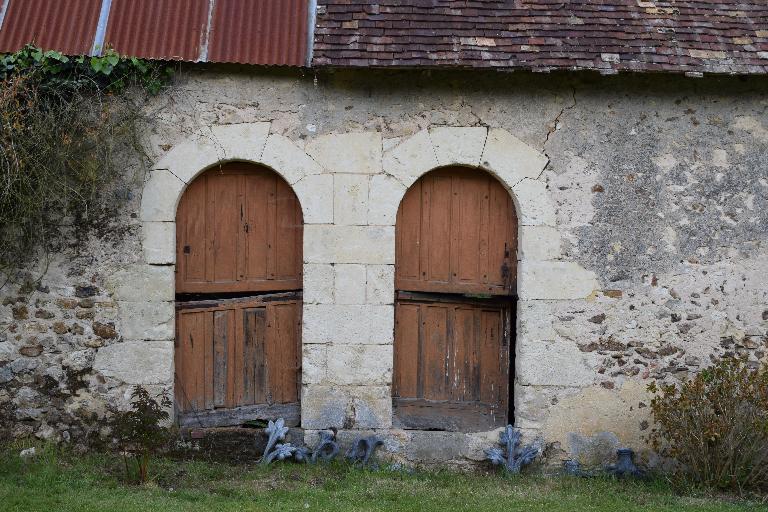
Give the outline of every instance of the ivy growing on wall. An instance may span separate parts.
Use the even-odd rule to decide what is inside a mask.
[[[135,179],[125,169],[140,169],[147,164],[140,140],[140,128],[145,115],[143,107],[150,96],[159,92],[167,83],[172,69],[165,64],[121,56],[110,50],[99,56],[66,56],[60,53],[28,46],[17,52],[0,55],[0,271],[3,275],[0,287],[19,269],[33,266],[61,247],[62,233],[87,233],[90,229],[109,222],[108,215],[114,213],[126,194],[120,194],[120,181]]]

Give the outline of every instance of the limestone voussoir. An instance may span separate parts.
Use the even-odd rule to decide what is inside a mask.
[[[333,224],[333,191],[334,187],[333,182],[333,175],[329,174],[320,174],[318,175],[308,175],[293,185],[293,189],[297,196],[301,205],[305,225],[312,224]]]
[[[267,138],[260,162],[281,174],[286,181],[292,185],[306,176],[320,174],[324,172],[323,168],[287,137],[277,134],[272,134]]]
[[[397,179],[391,176],[385,175],[375,175],[371,177],[367,205],[368,211],[367,224],[374,225],[394,226],[398,209],[401,201],[406,191],[406,187]]]
[[[427,130],[422,130],[404,140],[392,148],[385,151],[383,158],[383,171],[399,180],[405,187],[409,186],[422,175],[440,165],[438,161]]]
[[[494,173],[511,187],[524,178],[537,178],[547,165],[548,160],[546,156],[503,129],[495,128],[489,130],[480,164],[484,168]]]
[[[187,183],[191,182],[202,170],[221,162],[240,160],[254,162],[260,162],[270,128],[270,123],[266,122],[223,125],[218,125],[201,130],[173,148],[153,167],[157,169],[167,169]]]
[[[430,128],[429,135],[439,166],[456,165],[464,165],[474,167],[479,167],[485,144],[488,131],[486,127],[452,127],[440,126]]]
[[[185,182],[168,170],[152,170],[143,190],[140,211],[140,219],[145,222],[151,221],[162,222],[175,222],[176,208],[179,199],[185,187]]]

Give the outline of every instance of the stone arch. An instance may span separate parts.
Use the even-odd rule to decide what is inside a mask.
[[[232,125],[215,126],[201,130],[176,145],[154,164],[144,185],[139,213],[144,267],[143,273],[153,277],[153,286],[164,290],[172,311],[175,286],[174,267],[176,263],[176,215],[179,202],[188,185],[200,174],[219,164],[235,161],[257,164],[273,170],[291,186],[300,203],[305,223],[326,221],[318,212],[317,200],[311,196],[316,187],[303,178],[322,174],[324,169],[288,138],[278,134],[270,134],[271,123],[244,123]],[[157,367],[157,379],[173,393],[173,340],[175,336],[174,321],[167,322],[161,354],[154,354],[153,367]],[[137,344],[123,344],[122,357],[142,357],[148,342]],[[121,310],[126,309],[125,315],[132,313],[121,304]]]
[[[308,193],[310,189],[295,186],[305,176],[323,173],[320,166],[287,138],[278,134],[269,134],[270,123],[245,123],[241,124],[215,126],[197,133],[175,146],[153,166],[143,190],[139,217],[142,223],[142,239],[145,262],[152,265],[175,265],[175,222],[177,205],[185,189],[199,174],[216,165],[232,161],[250,162],[268,167],[284,178],[297,194],[305,220],[313,218],[312,199]]]
[[[401,141],[395,146],[384,152],[382,163],[383,171],[399,182],[402,188],[400,199],[391,207],[393,211],[387,217],[392,219],[393,226],[397,209],[406,190],[420,177],[436,168],[453,165],[481,169],[495,176],[508,191],[513,199],[518,216],[520,260],[555,260],[560,258],[560,237],[555,227],[556,221],[555,208],[548,193],[546,184],[540,177],[548,163],[547,157],[503,129],[479,127],[441,127],[423,130]]]
[[[394,144],[383,152],[382,171],[400,186],[400,196],[385,215],[394,224],[400,201],[409,187],[424,174],[441,167],[456,165],[484,170],[496,177],[511,194],[518,216],[518,295],[516,335],[515,380],[513,395],[515,402],[515,420],[518,427],[537,428],[526,408],[517,406],[531,402],[536,393],[534,386],[559,385],[570,377],[557,375],[559,363],[572,358],[578,359],[577,354],[560,354],[554,346],[554,334],[545,319],[538,318],[540,300],[554,301],[588,299],[599,287],[595,274],[562,257],[560,235],[556,226],[556,209],[541,175],[549,162],[547,156],[533,148],[503,129],[479,127],[441,127],[423,130]]]

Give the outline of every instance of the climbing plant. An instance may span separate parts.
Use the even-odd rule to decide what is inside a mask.
[[[58,52],[27,46],[16,53],[0,54],[0,260],[1,288],[19,270],[37,263],[62,247],[65,239],[70,243],[94,228],[108,226],[121,201],[127,198],[126,180],[136,179],[125,169],[139,169],[147,164],[141,143],[141,127],[146,116],[144,107],[149,97],[166,86],[171,70],[166,64],[121,56],[110,50],[99,56],[66,56]]]

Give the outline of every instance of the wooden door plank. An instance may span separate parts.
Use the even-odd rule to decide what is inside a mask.
[[[243,388],[243,398],[240,405],[251,405],[265,402],[264,393],[265,385],[264,378],[266,361],[264,359],[264,339],[266,324],[266,308],[242,309],[243,321],[243,372],[242,376]]]
[[[241,224],[240,219],[239,183],[241,182],[240,176],[228,174],[209,176],[209,187],[214,199],[214,214],[211,220],[214,225],[213,255],[214,259],[214,267],[213,280],[219,282],[234,282],[238,280],[237,265],[238,244]]]
[[[419,371],[419,342],[420,322],[419,305],[397,303],[395,309],[395,330],[396,328],[394,351],[395,357],[393,385],[393,392],[395,396],[412,397],[417,396],[417,382]]]
[[[247,227],[247,244],[245,250],[247,263],[246,268],[246,277],[248,281],[258,280],[267,281],[267,256],[266,251],[268,240],[267,204],[268,200],[268,184],[271,178],[261,173],[251,173],[246,176],[246,196],[245,207],[247,214],[246,219]]]
[[[229,377],[229,345],[228,310],[219,311],[211,312],[213,316],[213,400],[215,408],[225,407],[228,405],[227,392],[227,388]]]
[[[421,364],[423,387],[423,398],[434,400],[445,400],[449,398],[448,387],[447,363],[446,358],[447,354],[448,318],[448,312],[446,306],[428,305],[423,305],[422,310],[424,329],[424,335],[421,341],[423,358]]]
[[[474,312],[473,308],[459,305],[453,308],[454,335],[451,341],[453,349],[453,357],[451,371],[451,388],[450,399],[457,401],[470,401],[479,399],[473,387],[474,330]]]
[[[451,247],[452,181],[450,177],[437,176],[431,180],[429,214],[429,227],[427,232],[429,237],[427,272],[428,280],[435,282],[447,283],[451,281]]]
[[[204,319],[204,330],[205,328],[204,341],[205,344],[204,351],[204,409],[207,410],[215,408],[214,385],[215,357],[214,352],[214,321],[212,312],[201,313]]]
[[[266,308],[243,309],[244,325],[244,350],[243,357],[245,361],[243,374],[245,403],[244,405],[266,403],[266,365],[265,354]]]
[[[268,355],[268,366],[270,370],[269,388],[272,396],[272,400],[276,403],[289,403],[297,400],[298,393],[296,371],[297,373],[297,356],[295,334],[296,305],[291,303],[272,305],[268,337],[271,349]]]
[[[480,310],[480,367],[481,373],[480,400],[486,403],[498,404],[500,400],[500,389],[502,385],[499,359],[501,344],[500,334],[501,316],[499,311]]]
[[[276,190],[277,184],[276,180],[272,179],[266,184],[267,188],[267,234],[266,261],[267,279],[272,280],[276,278],[278,253],[276,255],[277,240],[278,232],[277,225],[278,219]]]
[[[479,220],[478,277],[479,281],[486,286],[489,282],[489,275],[492,262],[490,260],[490,241],[491,199],[491,190],[496,180],[489,176],[486,181],[481,184],[481,190]],[[508,214],[506,208],[502,215]]]

